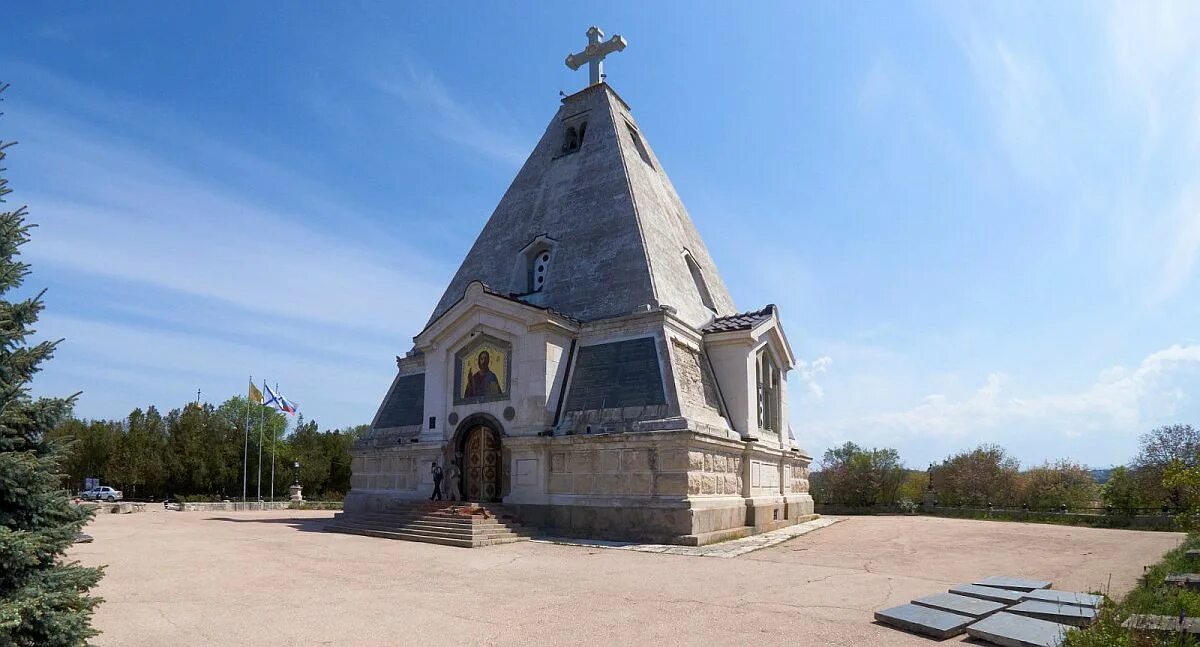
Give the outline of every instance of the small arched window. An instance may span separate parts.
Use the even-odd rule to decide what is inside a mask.
[[[690,273],[703,305],[715,314],[716,309],[709,290],[703,276],[701,269],[690,253],[685,251],[684,256],[686,262]]]
[[[778,432],[781,430],[781,403],[782,375],[770,352],[765,348],[758,352],[756,360],[756,376],[758,396],[758,424],[760,429]]]
[[[548,274],[549,267],[552,257],[552,250],[548,247],[530,256],[528,272],[529,280],[528,292],[540,292],[545,285]]]

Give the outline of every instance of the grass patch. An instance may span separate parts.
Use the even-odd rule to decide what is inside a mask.
[[[1132,614],[1151,614],[1177,617],[1181,611],[1190,617],[1200,617],[1200,591],[1165,584],[1164,579],[1168,574],[1200,571],[1200,564],[1185,557],[1185,550],[1200,548],[1200,535],[1191,534],[1181,546],[1167,553],[1162,560],[1150,568],[1139,581],[1138,585],[1119,602],[1107,601],[1103,607],[1095,624],[1086,629],[1070,631],[1063,647],[1099,647],[1200,646],[1200,640],[1188,635],[1166,635],[1148,636],[1140,639],[1120,625]]]

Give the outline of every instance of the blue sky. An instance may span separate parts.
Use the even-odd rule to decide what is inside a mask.
[[[630,47],[608,60],[609,81],[629,103],[700,230],[741,309],[777,302],[801,366],[791,375],[791,425],[802,444],[815,454],[846,440],[897,448],[914,467],[984,441],[1003,444],[1027,465],[1064,456],[1099,467],[1128,460],[1140,433],[1162,423],[1200,421],[1200,6],[1194,3],[574,3],[435,5],[384,3],[21,3],[6,10],[0,77],[9,82],[0,135],[22,142],[8,157],[14,202],[27,203],[39,228],[25,255],[35,265],[29,286],[50,288],[40,332],[67,340],[34,387],[42,395],[81,391],[79,415],[118,418],[137,405],[179,406],[200,390],[209,401],[243,391],[247,374],[269,379],[327,428],[369,421],[394,372],[393,356],[405,352],[472,241],[557,107],[558,92],[582,88],[587,72],[570,73],[562,58],[582,47],[590,23],[626,37]]]

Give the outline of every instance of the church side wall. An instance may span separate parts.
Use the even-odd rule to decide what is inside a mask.
[[[513,484],[504,504],[515,507],[524,522],[555,534],[670,543],[701,544],[776,528],[806,520],[814,509],[807,491],[807,457],[791,452],[751,447],[742,442],[719,439],[690,430],[513,439],[505,445],[511,452]]]

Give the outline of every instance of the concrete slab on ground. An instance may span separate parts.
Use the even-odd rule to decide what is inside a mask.
[[[1062,643],[1069,626],[1005,612],[999,612],[967,627],[966,632],[971,637],[1005,647],[1059,647]]]
[[[949,593],[1007,604],[1015,604],[1021,601],[1022,592],[1003,589],[987,586],[982,586],[974,584],[962,584],[949,589]]]
[[[1051,589],[1040,589],[1019,594],[1022,600],[1036,600],[1094,608],[1098,608],[1103,602],[1104,596],[1078,592],[1066,591]]]
[[[941,640],[963,633],[967,625],[975,622],[976,618],[911,603],[877,611],[873,614],[876,621],[911,632],[932,637]]]
[[[1026,592],[1032,590],[1051,588],[1052,582],[1044,580],[1037,580],[1006,576],[991,576],[972,582],[977,585],[1010,590]]]
[[[913,604],[967,616],[978,619],[989,615],[1005,608],[1007,604],[948,593],[941,593],[912,600]]]
[[[1094,608],[1037,600],[1027,600],[1008,608],[1008,612],[1054,622],[1080,627],[1091,625],[1095,620],[1097,612]]]

